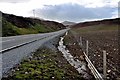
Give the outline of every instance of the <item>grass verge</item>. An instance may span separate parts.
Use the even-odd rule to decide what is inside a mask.
[[[79,80],[83,79],[79,73],[66,61],[67,60],[63,58],[62,53],[53,51],[53,50],[46,48],[42,48],[38,50],[30,57],[31,58],[22,61],[20,65],[15,68],[10,76],[6,78],[1,79],[3,80]]]

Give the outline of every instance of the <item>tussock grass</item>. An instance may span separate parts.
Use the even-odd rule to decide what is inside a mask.
[[[67,60],[63,58],[62,53],[58,52],[57,53],[54,51],[50,49],[43,47],[45,48],[42,48],[36,51],[33,55],[33,56],[28,59],[22,61],[20,65],[19,66],[15,68],[15,72],[12,72],[12,75],[7,78],[7,79],[11,80],[78,80],[83,79],[79,73],[66,61]],[[7,80],[6,79],[5,77],[3,80]]]

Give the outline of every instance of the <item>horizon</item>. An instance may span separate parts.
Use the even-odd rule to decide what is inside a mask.
[[[65,0],[67,1],[61,0],[62,1],[53,0],[50,2],[47,0],[39,0],[41,1],[35,0],[23,0],[19,1],[15,0],[1,0],[0,3],[0,11],[4,12],[2,13],[12,14],[18,16],[29,17],[33,17],[42,19],[47,20],[59,22],[63,22],[66,21],[80,23],[78,22],[94,21],[98,20],[111,19],[118,18],[118,2],[120,1],[116,0],[112,1],[108,0],[98,0],[96,3],[94,0],[88,1],[90,0]]]
[[[1,11],[0,12],[1,12],[5,14],[17,16],[17,17],[30,18],[42,20],[47,21],[53,21],[55,20],[49,20],[37,17],[30,16],[30,17],[19,16],[14,14],[5,13]],[[115,19],[120,18],[118,17],[114,18],[111,18],[99,19],[88,20],[79,22],[74,22],[72,23],[77,23],[75,24],[80,23],[89,22],[94,21],[92,22],[96,21],[100,21],[104,20]],[[56,21],[54,21],[60,23],[67,22],[71,22],[73,21],[68,21],[70,20],[66,21],[61,21],[63,22]]]

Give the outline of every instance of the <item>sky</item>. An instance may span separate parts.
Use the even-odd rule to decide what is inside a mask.
[[[17,15],[17,16],[32,17],[34,16],[33,12],[34,10],[35,16],[35,17],[48,20],[56,21],[60,22],[67,21],[76,22],[80,22],[96,20],[106,19],[113,18],[117,18],[118,16],[118,4],[119,0],[0,0],[0,11],[4,12],[5,13]]]

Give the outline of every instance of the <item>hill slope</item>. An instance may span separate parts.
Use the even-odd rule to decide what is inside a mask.
[[[80,23],[73,25],[72,28],[77,28],[90,26],[97,25],[102,25],[100,24],[107,25],[115,25],[113,24],[117,25],[120,24],[119,19],[120,21],[120,18],[115,18],[117,19],[108,19],[97,21],[92,21]]]
[[[71,25],[73,25],[77,23],[66,21],[65,21],[61,23],[66,26]]]
[[[40,19],[31,18],[27,18],[19,16],[17,16],[9,14],[2,13],[2,36],[5,36],[3,37],[8,36],[22,35],[25,34],[33,34],[42,33],[51,32],[63,29],[66,27],[62,24],[57,22],[52,21],[38,20]]]

